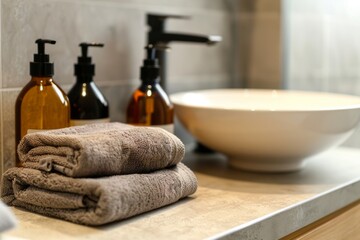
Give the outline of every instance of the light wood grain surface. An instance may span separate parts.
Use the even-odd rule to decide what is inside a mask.
[[[325,217],[285,237],[280,240],[314,240],[312,239],[321,240],[327,240],[331,239],[338,240],[360,239],[360,201],[358,201]]]

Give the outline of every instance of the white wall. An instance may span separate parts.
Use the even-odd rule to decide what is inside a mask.
[[[283,70],[285,87],[290,89],[331,92],[351,94],[360,96],[360,1],[356,0],[283,0],[283,11],[284,47]],[[358,131],[344,144],[348,146],[360,147],[360,131]]]

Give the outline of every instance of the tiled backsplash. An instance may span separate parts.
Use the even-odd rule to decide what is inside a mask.
[[[205,88],[228,87],[234,80],[233,56],[234,38],[233,24],[234,18],[232,12],[236,0],[174,0],[170,1],[160,0],[5,0],[1,0],[1,47],[2,71],[0,85],[1,102],[0,121],[1,147],[2,171],[14,165],[15,151],[15,143],[14,104],[17,96],[22,87],[30,80],[29,71],[29,64],[37,47],[34,42],[38,38],[47,38],[57,40],[56,45],[48,45],[46,49],[55,65],[55,80],[66,92],[74,82],[73,65],[80,54],[79,43],[83,41],[100,42],[106,43],[103,49],[89,49],[96,66],[96,73],[95,80],[109,101],[112,121],[124,121],[126,106],[131,93],[139,84],[139,68],[142,63],[147,34],[146,13],[156,13],[186,15],[192,18],[185,20],[169,20],[167,28],[172,31],[185,32],[201,34],[215,34],[223,36],[223,41],[219,44],[212,46],[197,44],[189,44],[171,43],[172,48],[168,55],[168,71],[169,93]],[[185,141],[189,138],[182,129],[179,133]]]
[[[169,20],[167,28],[172,31],[206,34],[215,34],[223,36],[223,41],[217,45],[209,46],[198,44],[171,43],[171,50],[168,55],[168,93],[172,93],[180,91],[233,86],[242,87],[279,88],[281,84],[281,66],[280,62],[281,46],[281,16],[280,12],[281,0],[126,0],[1,0],[1,44],[0,53],[1,57],[0,72],[0,139],[0,173],[14,164],[15,155],[14,102],[21,88],[30,80],[29,64],[37,47],[34,42],[37,38],[47,38],[57,40],[56,46],[47,46],[47,51],[55,65],[55,80],[66,92],[74,82],[73,65],[80,53],[79,43],[83,41],[102,42],[106,45],[101,49],[91,49],[90,52],[96,65],[96,73],[95,80],[110,103],[111,121],[124,121],[126,105],[131,93],[139,84],[139,68],[142,63],[147,34],[146,13],[174,14],[191,16],[186,20]],[[177,124],[177,134],[186,143],[194,140]]]
[[[106,46],[102,49],[91,49],[90,52],[96,65],[96,73],[95,80],[109,101],[111,121],[124,121],[126,105],[131,93],[139,84],[139,69],[144,55],[143,48],[146,42],[146,13],[174,14],[191,16],[191,20],[169,20],[167,28],[173,31],[220,35],[224,38],[220,44],[209,46],[198,44],[172,43],[168,58],[168,71],[169,93],[190,90],[233,86],[238,87],[273,88],[282,88],[339,92],[360,95],[360,34],[356,34],[360,26],[360,5],[357,0],[316,0],[282,0],[116,0],[1,0],[0,95],[0,158],[0,173],[14,164],[15,153],[14,138],[14,102],[21,88],[30,80],[29,71],[29,64],[36,49],[35,38],[48,38],[57,40],[56,45],[46,47],[55,65],[55,81],[67,91],[74,82],[73,65],[80,53],[79,43],[83,41],[103,42]],[[344,144],[349,146],[360,147],[360,131]],[[189,135],[177,124],[178,134],[185,142],[192,141]]]
[[[282,88],[281,75],[281,22],[282,18],[281,7],[281,0],[238,0],[237,13],[238,24],[236,28],[237,32],[236,36],[238,45],[237,59],[238,59],[237,65],[239,77],[242,81],[238,82],[243,84],[242,87],[253,88]]]

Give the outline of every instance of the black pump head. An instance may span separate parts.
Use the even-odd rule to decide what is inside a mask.
[[[81,47],[81,53],[82,55],[78,57],[78,62],[75,66],[75,76],[82,77],[90,77],[95,75],[95,65],[91,63],[91,57],[88,56],[88,47],[102,47],[105,45],[102,43],[89,43],[83,42],[78,45]]]
[[[45,45],[46,43],[50,44],[54,44],[57,42],[53,40],[43,39],[38,39],[34,42],[38,45],[38,53],[34,54],[34,58],[33,62],[30,62],[30,74],[31,76],[42,77],[49,77],[54,75],[54,64],[49,62],[49,55],[45,53]]]
[[[159,76],[159,69],[158,60],[156,57],[156,50],[154,46],[150,44],[145,47],[147,55],[143,62],[143,66],[141,68],[141,79],[144,80],[148,80],[152,81],[157,79]]]
[[[145,47],[146,51],[146,59],[144,59],[144,66],[153,66],[158,67],[158,61],[156,57],[156,51],[155,47],[151,44],[150,44]]]

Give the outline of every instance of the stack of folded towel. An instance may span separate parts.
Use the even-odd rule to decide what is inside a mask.
[[[12,168],[6,171],[3,176],[1,196],[4,202],[12,206],[17,206],[46,215],[60,218],[77,223],[89,225],[99,225],[123,219],[173,203],[195,192],[197,188],[197,181],[193,172],[180,162],[184,155],[184,144],[175,136],[162,129],[147,127],[135,127],[119,123],[101,123],[28,134],[23,138],[18,147],[18,152],[23,168]]]

